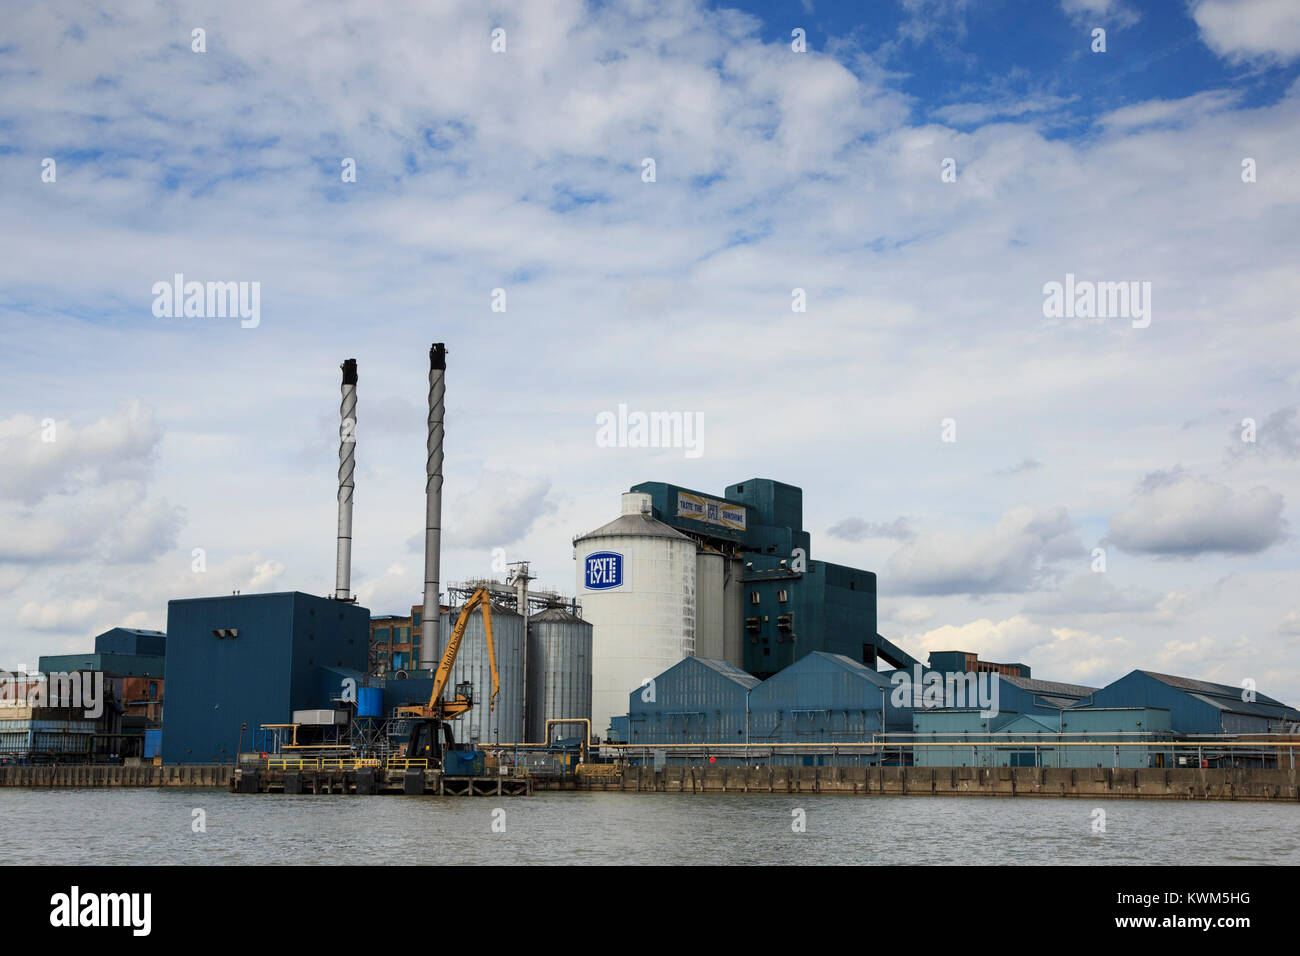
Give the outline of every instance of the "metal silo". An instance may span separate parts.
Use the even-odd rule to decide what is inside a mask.
[[[643,493],[623,494],[623,514],[615,520],[574,540],[577,586],[586,620],[593,625],[592,675],[592,732],[604,738],[611,717],[627,714],[629,693],[695,651],[696,542],[651,516],[651,496]]]
[[[492,685],[481,612],[475,611],[471,616],[444,694],[444,699],[452,699],[457,683],[468,681],[472,684],[475,705],[468,713],[451,722],[457,743],[476,743],[482,745],[526,742],[524,734],[525,640],[523,616],[493,604],[492,615],[494,644],[500,687],[494,710],[488,711]],[[445,649],[453,625],[461,610],[457,607],[442,616],[439,639],[439,658]]]
[[[744,587],[743,583],[744,563],[741,558],[726,558],[723,591],[724,645],[723,659],[737,668],[744,668]]]
[[[547,719],[590,718],[592,706],[592,650],[593,628],[590,623],[561,608],[548,608],[531,616],[528,621],[527,690],[526,724],[528,742],[539,742],[545,740]],[[565,725],[556,729],[557,736],[568,737],[580,736],[582,728],[577,725]]]
[[[708,659],[719,660],[725,659],[724,583],[726,558],[721,552],[701,550],[696,556],[696,591],[695,656]]]

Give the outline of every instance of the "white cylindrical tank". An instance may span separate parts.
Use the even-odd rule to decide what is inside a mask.
[[[695,652],[696,545],[692,539],[652,517],[650,496],[643,493],[623,494],[623,515],[608,524],[574,540],[577,588],[586,620],[593,625],[592,672],[592,733],[604,738],[612,717],[628,714],[629,694],[660,673]]]
[[[726,558],[718,551],[699,551],[696,560],[696,601],[695,656],[708,659],[723,660],[725,652],[724,589],[725,565]]]
[[[473,611],[443,695],[444,700],[453,700],[457,684],[466,680],[472,684],[475,706],[461,717],[450,722],[457,743],[475,743],[480,745],[526,743],[524,733],[525,643],[524,619],[520,614],[493,605],[492,610],[493,635],[499,681],[499,691],[493,710],[488,710],[492,684],[481,610]],[[438,653],[441,658],[460,610],[458,606],[442,616]]]
[[[530,616],[527,623],[528,639],[526,722],[528,742],[542,742],[545,738],[547,721],[591,717],[592,674],[591,661],[593,628],[591,624],[562,608],[549,607]],[[580,737],[585,730],[577,724],[564,724],[555,728],[551,739]]]

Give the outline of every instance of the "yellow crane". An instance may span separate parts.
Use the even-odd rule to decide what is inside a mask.
[[[428,759],[431,767],[440,764],[444,750],[453,747],[455,743],[449,721],[466,713],[475,705],[472,686],[467,681],[457,684],[453,699],[444,701],[442,697],[458,654],[470,617],[475,609],[481,609],[493,690],[489,699],[489,710],[493,712],[499,689],[499,678],[495,657],[491,619],[491,603],[487,588],[478,588],[461,610],[437,669],[428,704],[400,706],[396,716],[412,720],[407,750],[408,759]],[[443,739],[439,740],[439,729]]]

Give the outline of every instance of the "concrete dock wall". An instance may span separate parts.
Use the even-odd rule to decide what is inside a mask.
[[[1186,800],[1234,800],[1300,802],[1300,782],[1297,770],[1219,769],[988,768],[816,767],[671,767],[658,771],[642,766],[626,768],[620,773],[537,779],[537,789],[570,789],[629,792],[700,793],[828,793],[890,795],[964,795],[1026,797],[1123,798]]]
[[[678,793],[828,793],[875,795],[967,795],[1024,797],[1118,798],[1300,802],[1300,770],[1007,768],[793,767],[672,767],[658,771],[640,765],[615,772],[532,778],[532,790],[565,790]],[[0,766],[0,787],[170,787],[234,789],[233,766],[192,765],[188,766]]]
[[[59,788],[86,787],[108,788],[121,787],[145,787],[228,788],[234,771],[232,766],[204,765],[170,766],[61,765],[57,766],[0,766],[0,787],[36,787]]]

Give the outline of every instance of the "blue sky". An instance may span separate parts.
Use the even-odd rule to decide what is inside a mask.
[[[573,590],[572,537],[608,521],[629,485],[656,478],[711,492],[758,475],[802,486],[814,557],[878,571],[882,633],[917,653],[954,646],[1031,664],[1042,677],[1101,684],[1139,666],[1236,684],[1250,676],[1265,693],[1300,700],[1300,558],[1290,514],[1300,488],[1300,284],[1293,265],[1300,196],[1300,17],[1290,0],[828,3],[729,5],[673,0],[598,5],[562,0],[550,4],[192,5],[17,4],[0,39],[0,201],[7,213],[0,264],[0,621],[0,665],[18,668],[116,625],[165,627],[167,599],[232,591],[332,589],[338,363],[360,361],[354,585],[364,605],[391,614],[420,599],[425,365],[429,342],[449,343],[446,578],[487,575],[495,548],[533,563],[543,586]],[[600,447],[595,418],[619,406],[703,415],[705,451]],[[180,272],[190,280],[259,283],[261,321],[155,315],[153,287]],[[1150,317],[1045,315],[1045,287],[1067,281],[1150,284]],[[1094,26],[1107,30],[1104,54],[1089,50]],[[793,28],[807,30],[807,53],[790,49]]]
[[[903,4],[834,0],[734,4],[762,20],[761,35],[766,42],[783,42],[795,27],[803,28],[813,48],[835,52],[854,72],[862,70],[851,54],[867,55],[898,75],[897,88],[915,98],[914,120],[921,121],[956,103],[995,101],[997,93],[1022,103],[1056,97],[1070,101],[1052,116],[1062,127],[1062,134],[1084,132],[1089,121],[1113,109],[1152,98],[1175,99],[1228,85],[1242,92],[1245,105],[1269,103],[1282,96],[1297,74],[1295,62],[1236,62],[1217,56],[1203,41],[1191,4],[1174,2],[1076,5],[1071,13],[1064,4],[988,0],[969,3],[928,2]],[[1106,29],[1106,59],[1091,55],[1092,29]]]

